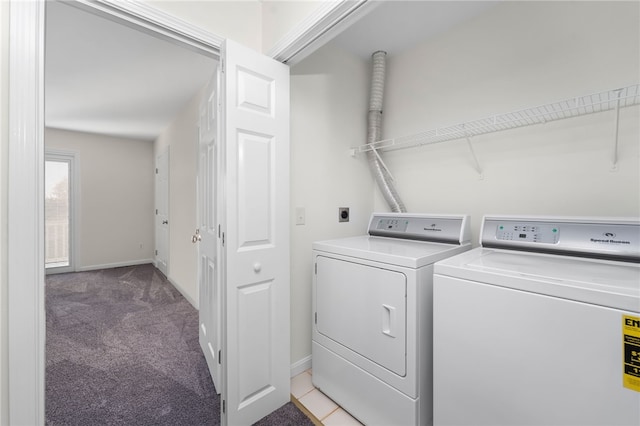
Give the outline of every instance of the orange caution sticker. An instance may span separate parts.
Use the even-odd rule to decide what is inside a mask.
[[[640,393],[640,317],[623,315],[623,323],[622,327],[623,341],[623,386]]]

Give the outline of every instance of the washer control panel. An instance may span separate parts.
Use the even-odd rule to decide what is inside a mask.
[[[640,220],[633,218],[580,218],[558,217],[537,217],[485,216],[482,226],[480,243],[484,247],[531,251],[547,252],[561,254],[640,262]]]
[[[498,224],[496,231],[496,239],[500,240],[515,241],[521,241],[535,243],[545,243],[556,244],[559,240],[560,227],[554,224],[543,224],[527,222],[514,223],[508,222]]]

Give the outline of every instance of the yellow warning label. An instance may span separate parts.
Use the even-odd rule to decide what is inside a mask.
[[[634,391],[640,392],[640,317],[622,315],[623,322],[622,326],[623,336],[623,386]]]

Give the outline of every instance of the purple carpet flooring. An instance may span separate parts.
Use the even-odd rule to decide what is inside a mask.
[[[220,425],[219,401],[198,342],[198,313],[152,264],[78,273],[51,275],[46,277],[46,425]],[[312,425],[311,421],[292,404],[288,404],[256,423],[262,426],[277,425]]]

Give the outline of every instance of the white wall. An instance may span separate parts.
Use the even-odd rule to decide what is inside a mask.
[[[365,62],[336,48],[324,47],[291,69],[291,266],[291,357],[293,365],[311,355],[311,283],[312,277],[311,246],[314,241],[361,234],[365,232],[373,205],[373,181],[364,158],[353,158],[347,155],[348,147],[366,142],[366,120],[368,105],[369,66]],[[350,207],[351,221],[347,223],[338,223],[338,207]],[[306,225],[295,225],[296,207],[303,207],[306,211]]]
[[[637,83],[640,79],[639,2],[508,2],[497,6],[477,18],[389,59],[384,112],[384,138],[395,137],[555,101]],[[611,171],[611,152],[613,140],[613,112],[571,119],[476,137],[473,142],[480,163],[484,170],[484,179],[480,180],[464,140],[386,153],[386,161],[396,179],[398,189],[410,212],[468,213],[472,215],[473,240],[476,244],[481,217],[486,213],[519,214],[640,216],[639,107],[622,110],[620,122],[619,170]],[[377,190],[375,209],[389,209]]]
[[[191,243],[191,237],[197,227],[196,187],[198,166],[197,156],[199,104],[202,93],[200,93],[187,104],[184,109],[163,132],[154,143],[154,158],[169,148],[169,221],[170,225],[168,278],[195,307],[199,307],[198,296],[197,267],[197,246]]]
[[[154,229],[153,223],[154,175],[153,144],[147,141],[124,139],[93,134],[53,129],[45,129],[45,148],[71,151],[79,153],[80,179],[80,215],[77,227],[79,238],[79,246],[77,250],[77,270],[86,270],[107,267],[150,262],[153,257]]]

